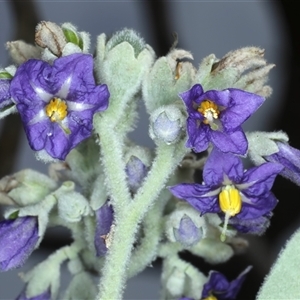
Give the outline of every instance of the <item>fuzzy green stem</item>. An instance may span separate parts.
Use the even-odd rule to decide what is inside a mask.
[[[171,196],[168,190],[163,190],[159,196],[159,201],[155,202],[155,203],[145,216],[142,226],[144,235],[139,241],[139,245],[135,248],[131,258],[129,269],[127,274],[128,278],[135,276],[142,271],[157,257],[157,253],[159,242],[162,236],[164,227],[163,224],[163,218],[162,216],[165,204],[170,198]]]
[[[144,183],[133,200],[127,203],[124,211],[116,218],[114,234],[112,244],[107,255],[103,271],[103,276],[99,286],[99,292],[97,299],[105,300],[120,299],[125,286],[126,272],[135,239],[135,235],[138,229],[140,223],[150,206],[158,196],[165,185],[167,180],[183,157],[187,150],[183,145],[185,141],[181,141],[177,146],[172,146],[162,145],[158,147],[157,156],[150,171]]]
[[[96,131],[100,137],[100,144],[102,157],[102,161],[105,171],[107,184],[111,198],[113,204],[115,209],[119,210],[123,210],[130,201],[131,199],[130,193],[127,184],[127,177],[125,171],[125,163],[123,158],[122,147],[122,143],[121,139],[113,128],[109,126],[110,122],[104,115],[96,114],[94,117],[94,127]]]

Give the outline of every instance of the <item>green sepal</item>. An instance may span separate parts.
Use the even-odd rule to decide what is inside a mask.
[[[63,30],[63,32],[67,41],[79,46],[82,50],[83,48],[83,42],[81,38],[76,34],[77,33],[71,30],[66,28],[62,28]]]
[[[146,44],[144,40],[138,33],[131,29],[124,28],[124,29],[115,33],[108,41],[106,45],[106,51],[110,51],[112,49],[116,46],[124,42],[128,42],[133,48],[136,59],[140,53],[146,48]]]
[[[13,77],[11,74],[5,71],[1,71],[3,72],[0,72],[0,79],[12,79]]]
[[[177,102],[184,107],[183,103],[179,96],[179,94],[191,88],[195,73],[195,69],[190,61],[194,58],[192,56],[189,52],[179,49],[175,49],[166,56],[158,59],[147,74],[143,82],[143,99],[148,113],[150,113],[162,106],[165,105],[175,104]]]
[[[19,214],[19,211],[18,210],[14,212],[9,215],[7,219],[13,220],[18,218]]]

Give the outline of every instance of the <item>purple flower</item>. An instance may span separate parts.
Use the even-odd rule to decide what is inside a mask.
[[[49,300],[51,299],[51,295],[50,288],[48,289],[44,292],[40,294],[33,297],[29,297],[29,299],[26,295],[26,287],[23,292],[15,299],[18,300]]]
[[[94,239],[94,243],[96,251],[96,256],[101,256],[105,255],[108,249],[109,245],[109,235],[113,221],[113,211],[112,206],[111,206],[107,203],[104,204],[104,205],[95,212],[96,216],[96,230]]]
[[[9,88],[10,88],[10,84],[11,80],[7,79],[1,79],[0,77],[0,110],[1,110],[6,107],[13,104],[12,100],[11,99]]]
[[[248,266],[234,281],[229,282],[224,275],[216,271],[212,271],[210,272],[208,281],[203,287],[201,299],[216,299],[220,300],[231,299],[235,299],[241,287],[241,286],[245,279],[247,273],[251,270],[252,266]]]
[[[282,171],[283,167],[275,163],[265,163],[258,167],[252,168],[244,172],[242,162],[240,158],[229,153],[224,153],[214,148],[208,158],[203,171],[204,184],[195,184],[184,183],[170,188],[171,192],[177,197],[186,201],[203,214],[208,213],[225,213],[225,220],[224,229],[226,229],[229,218],[233,217],[239,220],[252,220],[265,215],[272,211],[277,204],[277,200],[270,190],[277,174]]]
[[[77,53],[56,59],[52,65],[40,60],[30,59],[19,67],[11,83],[10,92],[20,114],[27,137],[30,145],[33,150],[38,151],[45,150],[51,157],[64,160],[68,153],[82,141],[90,136],[93,127],[92,122],[93,115],[97,112],[105,110],[108,105],[109,92],[106,85],[102,85],[96,86],[93,74],[93,59],[91,55]]]
[[[188,140],[186,146],[193,149],[196,153],[204,151],[208,148],[210,142],[223,152],[229,152],[242,155],[246,154],[248,146],[247,140],[241,126],[263,103],[264,98],[258,95],[241,90],[232,88],[220,91],[212,90],[205,92],[200,84],[196,84],[189,90],[180,95],[186,106],[188,114],[187,125]]]
[[[5,220],[0,223],[0,270],[5,271],[22,266],[31,253],[32,253],[36,246],[39,238],[38,233],[38,221],[36,217],[26,216],[28,217],[20,217],[16,219],[12,220]]]
[[[271,162],[275,162],[281,164],[284,168],[280,173],[283,177],[287,178],[299,186],[300,186],[300,151],[290,146],[289,144],[277,141],[276,140],[276,144],[278,147],[278,152],[268,156],[264,156],[263,158],[267,161]]]
[[[262,235],[270,225],[270,219],[272,215],[272,213],[270,213],[263,216],[253,219],[242,220],[242,219],[231,218],[229,221],[229,225],[240,232],[245,234],[249,234]]]

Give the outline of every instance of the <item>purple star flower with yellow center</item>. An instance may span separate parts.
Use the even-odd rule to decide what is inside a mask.
[[[40,60],[31,59],[20,66],[11,82],[10,89],[11,96],[16,105],[21,117],[26,134],[31,148],[36,151],[43,151],[53,158],[57,159],[64,160],[68,153],[82,141],[90,136],[93,128],[92,123],[93,115],[97,112],[105,110],[108,105],[109,92],[106,85],[96,85],[93,75],[93,56],[86,54],[81,54],[78,53],[56,59],[52,65]]]
[[[196,84],[189,90],[179,95],[184,102],[188,113],[187,126],[188,140],[186,144],[187,148],[191,148],[196,152],[200,152],[205,151],[208,147],[210,142],[223,152],[229,152],[241,155],[245,155],[248,148],[248,143],[245,134],[240,126],[260,107],[264,100],[264,98],[258,95],[241,90],[232,88],[220,91],[212,90],[205,92],[200,84]]]
[[[204,184],[192,183],[185,183],[174,186],[170,188],[172,194],[181,199],[185,200],[202,214],[209,213],[225,213],[225,219],[221,239],[224,240],[229,218],[234,218],[238,220],[253,222],[253,220],[269,214],[277,204],[277,200],[270,190],[278,173],[282,171],[283,167],[276,163],[266,163],[248,170],[244,172],[242,162],[240,158],[229,153],[224,153],[214,148],[208,158],[203,170],[203,174]]]

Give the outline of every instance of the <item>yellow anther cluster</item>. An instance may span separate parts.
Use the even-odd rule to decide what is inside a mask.
[[[214,295],[210,295],[210,296],[203,299],[204,300],[218,300]]]
[[[216,119],[218,118],[220,112],[217,105],[212,101],[210,100],[204,100],[200,105],[198,108],[198,112],[199,112],[206,118],[207,118],[208,114],[212,115],[213,118]],[[203,123],[207,124],[210,122],[206,119],[203,122]]]
[[[228,187],[230,188],[225,188],[219,195],[219,202],[221,210],[226,214],[227,213],[230,217],[234,216],[240,212],[241,211],[242,203],[241,197],[239,191],[232,187]]]
[[[60,99],[61,98],[52,98],[49,103],[46,107],[46,114],[50,119],[53,122],[59,122],[63,120],[67,115],[67,105],[65,101]]]

